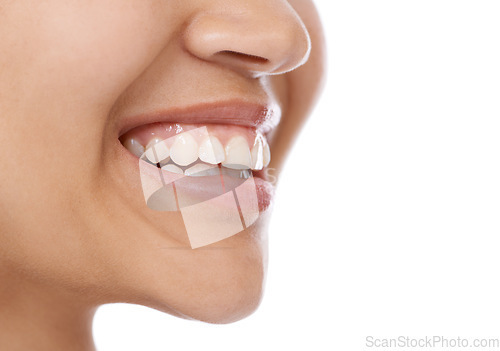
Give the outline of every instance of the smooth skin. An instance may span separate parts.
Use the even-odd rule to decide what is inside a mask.
[[[281,124],[270,137],[274,174],[278,175],[290,147],[318,97],[324,78],[324,43],[318,15],[311,0],[112,0],[90,1],[62,0],[0,0],[0,159],[2,163],[0,174],[0,350],[95,350],[91,327],[96,308],[104,303],[123,302],[145,305],[176,316],[213,323],[231,323],[254,312],[261,301],[267,261],[267,225],[269,213],[264,214],[254,226],[235,236],[213,245],[211,250],[171,249],[176,246],[175,232],[183,225],[175,214],[168,214],[168,225],[157,225],[165,214],[154,214],[145,206],[140,187],[131,181],[137,177],[119,156],[117,126],[127,111],[141,112],[144,107],[184,107],[203,102],[271,96],[280,105],[283,115]]]

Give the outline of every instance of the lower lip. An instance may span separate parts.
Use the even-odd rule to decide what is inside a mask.
[[[266,173],[260,170],[259,172],[253,172],[253,178],[255,183],[259,212],[264,212],[269,209],[272,203],[275,189],[274,185],[270,182],[264,179]],[[120,153],[127,162],[130,163],[130,168],[135,170],[137,173],[137,178],[140,179],[140,171],[138,166],[140,161],[138,157],[133,154],[128,150],[117,140],[120,149]],[[153,172],[158,172],[158,168],[153,165],[147,163],[147,169]]]

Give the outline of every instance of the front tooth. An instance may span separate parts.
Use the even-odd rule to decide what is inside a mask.
[[[262,136],[257,136],[255,140],[254,145],[251,152],[252,160],[252,169],[257,170],[261,170],[263,167],[263,145]]]
[[[269,145],[265,139],[264,138],[263,145],[264,143],[263,152],[263,163],[264,167],[267,167],[269,165],[271,158],[270,148]]]
[[[219,174],[219,172],[218,167],[201,163],[198,163],[188,169],[185,170],[184,174],[187,176],[202,176],[215,175]],[[208,171],[211,170],[213,171]]]
[[[177,136],[170,150],[170,156],[173,161],[178,165],[182,166],[186,166],[194,162],[198,159],[198,145],[196,141],[190,133],[185,132],[178,135]]]
[[[138,157],[141,157],[144,152],[144,146],[138,142],[138,141],[133,138],[130,138],[125,140],[123,144],[125,148],[129,150],[130,152]]]
[[[224,149],[218,138],[214,136],[207,136],[200,145],[199,150],[199,158],[203,161],[212,164],[217,164],[222,162],[225,160],[225,156]]]
[[[223,165],[228,168],[237,169],[247,169],[251,168],[252,161],[251,156],[250,150],[248,146],[247,140],[241,136],[236,136],[231,139],[228,143],[225,148],[226,157]]]
[[[146,157],[153,163],[158,163],[168,158],[170,153],[168,148],[164,141],[158,138],[154,138],[148,143],[146,153]],[[157,156],[156,158],[154,153],[155,151]],[[154,151],[153,150],[154,147]]]
[[[167,164],[160,168],[163,170],[168,171],[174,173],[183,174],[183,170],[177,166],[172,164]]]

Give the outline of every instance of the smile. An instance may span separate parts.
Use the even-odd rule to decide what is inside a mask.
[[[269,119],[262,118],[263,114],[245,114],[245,108],[238,109],[240,115],[234,114],[234,109],[227,108],[215,118],[202,118],[186,114],[177,121],[169,121],[176,116],[162,115],[140,125],[134,125],[140,120],[134,121],[119,138],[129,158],[135,159],[135,169],[139,165],[138,169],[146,206],[155,211],[177,211],[181,213],[192,248],[208,245],[238,233],[256,222],[260,213],[266,210],[271,203],[274,186],[266,180],[266,169],[271,159],[270,148],[264,132],[265,126],[269,127]],[[219,123],[206,123],[214,120]]]
[[[264,184],[259,180],[266,180],[268,173],[266,169],[271,160],[271,154],[266,135],[278,125],[281,117],[281,110],[276,103],[259,104],[241,100],[229,100],[212,103],[202,103],[188,107],[139,113],[132,117],[120,118],[119,133],[119,140],[128,153],[166,171],[189,176],[200,176],[214,174],[214,166],[245,171],[254,175],[261,188],[272,189],[271,184]],[[202,126],[206,126],[207,134],[197,136],[196,131]],[[270,192],[262,190],[262,194]],[[244,176],[246,172],[240,172]]]
[[[266,139],[261,133],[242,127],[219,125],[210,125],[206,127],[208,133],[199,134],[200,126],[166,123],[155,123],[130,130],[121,140],[124,147],[136,156],[167,171],[190,176],[200,175],[220,164],[223,167],[241,170],[261,170],[269,164],[271,156],[269,146]]]

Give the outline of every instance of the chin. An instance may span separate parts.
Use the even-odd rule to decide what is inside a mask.
[[[180,311],[186,318],[213,324],[227,324],[235,322],[245,318],[255,312],[258,308],[262,300],[264,283],[264,276],[261,262],[256,262],[246,267],[239,267],[231,273],[231,278],[216,286],[206,287],[204,295],[198,299],[190,302],[186,309]]]
[[[267,229],[268,215],[263,215],[253,226],[238,234],[216,243],[198,249],[180,248],[153,251],[149,250],[149,255],[136,255],[134,261],[126,263],[130,268],[126,270],[126,276],[119,277],[121,288],[113,290],[125,294],[115,298],[113,302],[123,302],[143,305],[181,318],[215,324],[226,324],[238,321],[250,315],[258,309],[263,296],[267,267]]]

